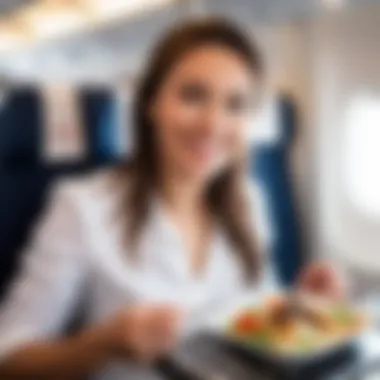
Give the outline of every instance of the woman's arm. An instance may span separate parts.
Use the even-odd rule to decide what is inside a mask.
[[[0,378],[10,380],[15,379],[20,380],[24,379],[33,380],[72,380],[80,378],[93,372],[105,365],[109,360],[117,357],[146,363],[164,355],[171,350],[177,339],[181,314],[177,309],[169,305],[135,305],[119,312],[108,320],[72,337],[48,342],[39,341],[26,344],[18,349],[0,364]]]
[[[111,358],[114,353],[112,349],[112,343],[103,329],[99,327],[95,327],[69,338],[48,342],[40,342],[30,343],[20,348],[6,359],[0,366],[0,378],[10,380],[15,379],[20,380],[24,379],[31,380],[73,380],[82,378],[100,368]]]
[[[38,224],[30,242],[28,250],[24,254],[20,274],[11,287],[11,291],[0,308],[0,378],[24,377],[30,379],[34,378],[42,379],[51,375],[55,377],[66,372],[74,373],[76,369],[84,369],[95,356],[100,359],[103,353],[98,347],[96,331],[88,332],[69,339],[59,340],[55,343],[47,343],[63,334],[81,298],[87,271],[86,261],[84,256],[83,237],[75,200],[75,189],[71,183],[59,185],[53,192],[47,212]]]
[[[72,188],[59,187],[54,194],[52,204],[32,240],[31,249],[26,253],[21,273],[6,301],[0,308],[0,379],[72,380],[92,373],[115,357],[138,360],[151,360],[170,349],[174,345],[180,313],[169,305],[137,305],[129,307],[99,324],[91,327],[72,337],[61,338],[66,326],[79,300],[84,287],[88,265],[85,256],[85,250],[75,199],[76,194]]]

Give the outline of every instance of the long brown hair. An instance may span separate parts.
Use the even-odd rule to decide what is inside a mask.
[[[173,66],[182,58],[184,54],[203,45],[220,45],[229,48],[245,60],[256,77],[261,78],[263,69],[260,55],[257,48],[248,37],[233,25],[224,20],[218,19],[198,21],[191,21],[172,30],[163,38],[154,51],[144,75],[141,79],[135,100],[133,119],[134,154],[132,160],[124,164],[118,177],[125,185],[128,181],[128,190],[124,198],[122,208],[122,214],[125,219],[125,229],[129,244],[135,244],[148,215],[152,191],[157,185],[158,180],[157,153],[153,127],[148,110],[158,90]],[[257,250],[256,238],[251,216],[247,207],[245,195],[241,191],[241,185],[244,173],[244,162],[238,167],[231,168],[216,178],[210,186],[207,196],[208,205],[214,216],[221,221],[229,238],[241,260],[244,271],[249,279],[255,278],[259,267],[259,256]]]

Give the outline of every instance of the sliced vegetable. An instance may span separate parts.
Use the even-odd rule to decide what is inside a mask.
[[[264,325],[263,321],[261,317],[251,312],[244,312],[234,321],[233,326],[233,332],[240,336],[250,336],[261,331]]]

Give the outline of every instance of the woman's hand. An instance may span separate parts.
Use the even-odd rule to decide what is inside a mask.
[[[348,295],[348,284],[346,279],[342,272],[334,267],[331,263],[319,262],[320,263],[315,263],[305,268],[301,275],[298,283],[300,290],[304,291],[325,297],[335,299],[345,299]]]
[[[170,351],[177,341],[181,318],[181,314],[179,310],[174,307],[165,305],[137,305],[122,311],[104,325],[101,337],[117,355],[125,356],[141,362],[147,362],[152,361]]]
[[[170,306],[146,306],[141,305],[128,308],[102,324],[95,325],[75,335],[55,341],[48,341],[32,342],[21,347],[0,363],[0,379],[55,379],[58,373],[62,378],[73,379],[82,378],[100,369],[114,358],[120,356],[145,362],[153,360],[168,352],[176,342],[181,316],[178,310]]]

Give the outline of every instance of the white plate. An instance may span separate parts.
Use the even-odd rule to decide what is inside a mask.
[[[356,333],[334,341],[330,344],[319,347],[315,350],[304,352],[289,352],[260,348],[250,344],[240,339],[231,337],[226,335],[226,329],[229,322],[244,308],[256,305],[260,305],[269,295],[263,297],[254,299],[250,297],[243,299],[233,305],[229,308],[214,314],[208,318],[206,322],[203,324],[206,331],[220,341],[243,349],[250,352],[256,356],[272,361],[288,363],[300,364],[323,359],[338,353],[342,350],[358,343],[364,334],[368,331],[371,324],[368,320],[368,325],[360,333]],[[275,295],[278,296],[277,292]]]

